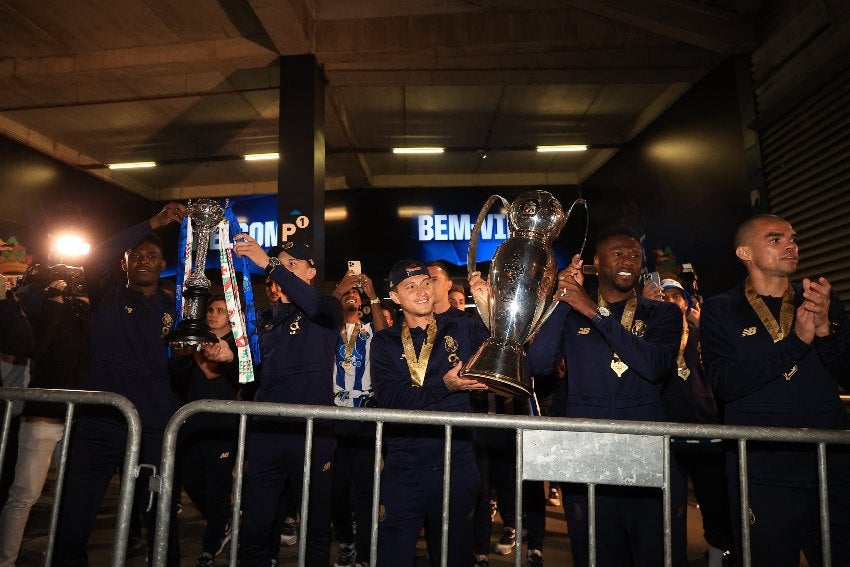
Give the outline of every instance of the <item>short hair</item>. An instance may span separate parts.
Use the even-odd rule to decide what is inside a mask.
[[[735,248],[744,245],[746,240],[750,237],[755,224],[758,222],[765,220],[778,220],[788,222],[781,217],[777,215],[766,213],[761,213],[752,216],[742,222],[737,229],[735,235],[733,244]]]
[[[457,283],[454,283],[451,287],[449,291],[449,293],[453,292],[457,292],[461,293],[465,296],[466,296],[466,292],[465,287],[461,284]]]
[[[217,294],[211,295],[207,302],[208,306],[214,302],[217,301],[224,301],[226,304],[226,298],[224,294]]]
[[[594,253],[596,253],[602,244],[609,239],[618,236],[623,236],[631,238],[640,243],[640,239],[634,231],[628,225],[611,225],[604,229],[597,235],[594,246]]]
[[[159,248],[160,252],[164,254],[164,245],[160,237],[155,233],[150,233],[137,242],[137,243],[125,252],[129,252],[139,246],[145,242],[150,242]]]
[[[450,269],[447,263],[439,260],[432,261],[425,263],[426,267],[437,267],[443,271],[450,280],[451,278]]]

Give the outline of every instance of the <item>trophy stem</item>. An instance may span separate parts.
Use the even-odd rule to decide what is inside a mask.
[[[196,247],[192,273],[186,280],[187,287],[192,286],[199,286],[209,288],[211,284],[210,280],[206,277],[205,272],[206,257],[209,246],[210,231],[212,227],[201,226],[198,231],[195,243]]]

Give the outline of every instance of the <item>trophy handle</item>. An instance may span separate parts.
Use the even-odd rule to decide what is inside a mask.
[[[477,271],[477,247],[480,231],[483,221],[495,202],[501,201],[506,210],[511,206],[506,199],[498,195],[491,195],[485,203],[479,214],[470,236],[467,259],[468,277],[471,278],[472,273]],[[490,326],[489,317],[490,319],[489,298],[486,303],[480,300],[473,295],[477,310],[488,330]]]
[[[568,222],[574,210],[577,205],[583,207],[585,215],[585,229],[582,243],[578,253],[581,257],[586,246],[589,226],[589,212],[586,200],[582,197],[574,201],[569,208],[565,216],[564,226]],[[552,296],[553,288],[548,295],[546,301],[541,317],[535,323],[530,333],[529,338],[533,338],[554,311],[559,302],[554,300]],[[553,285],[557,282],[557,272]]]

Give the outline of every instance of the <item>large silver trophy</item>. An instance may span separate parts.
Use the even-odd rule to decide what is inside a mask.
[[[187,204],[189,214],[194,232],[195,255],[190,276],[187,277],[184,283],[182,319],[175,329],[164,338],[167,342],[178,347],[189,345],[193,346],[209,342],[217,342],[218,338],[211,331],[206,321],[206,314],[211,284],[205,273],[206,258],[209,246],[210,233],[224,218],[223,208],[215,201],[207,199],[198,199]]]
[[[471,377],[487,384],[490,390],[504,397],[531,396],[532,387],[526,369],[526,356],[523,346],[539,329],[551,314],[557,302],[552,299],[557,273],[557,260],[552,249],[552,242],[559,234],[577,206],[583,208],[585,213],[585,241],[587,232],[587,206],[584,199],[575,200],[566,215],[559,201],[550,192],[536,190],[523,193],[511,205],[500,195],[491,196],[480,213],[472,233],[468,253],[468,268],[470,276],[475,271],[478,235],[482,224],[493,204],[500,199],[507,213],[511,236],[496,249],[488,277],[491,292],[488,301],[475,297],[477,309],[492,334],[466,364],[460,373],[465,377]]]

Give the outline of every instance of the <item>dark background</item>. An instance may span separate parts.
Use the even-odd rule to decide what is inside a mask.
[[[693,262],[704,294],[709,296],[733,285],[744,273],[734,256],[731,243],[735,227],[751,213],[738,94],[732,58],[708,75],[648,128],[580,186],[534,187],[551,191],[567,207],[579,194],[587,199],[590,211],[590,241],[603,226],[625,223],[645,236],[649,268],[654,269],[653,249],[670,247],[678,262]],[[0,138],[0,237],[16,236],[34,255],[34,262],[47,262],[48,235],[67,228],[86,235],[95,244],[125,226],[152,216],[162,207],[4,138]],[[332,281],[341,276],[347,259],[361,259],[365,272],[380,282],[396,259],[417,255],[419,244],[412,237],[412,219],[399,219],[395,213],[398,205],[429,205],[439,212],[476,214],[490,194],[499,194],[511,200],[529,187],[488,188],[354,189],[327,192],[326,206],[346,205],[349,212],[347,221],[326,224],[326,278]],[[556,242],[556,249],[566,258],[577,248],[583,223],[575,221]],[[169,227],[163,234],[166,245],[176,252],[177,227]],[[592,244],[583,255],[587,262],[592,261]],[[465,276],[465,269],[459,267],[454,275]]]

